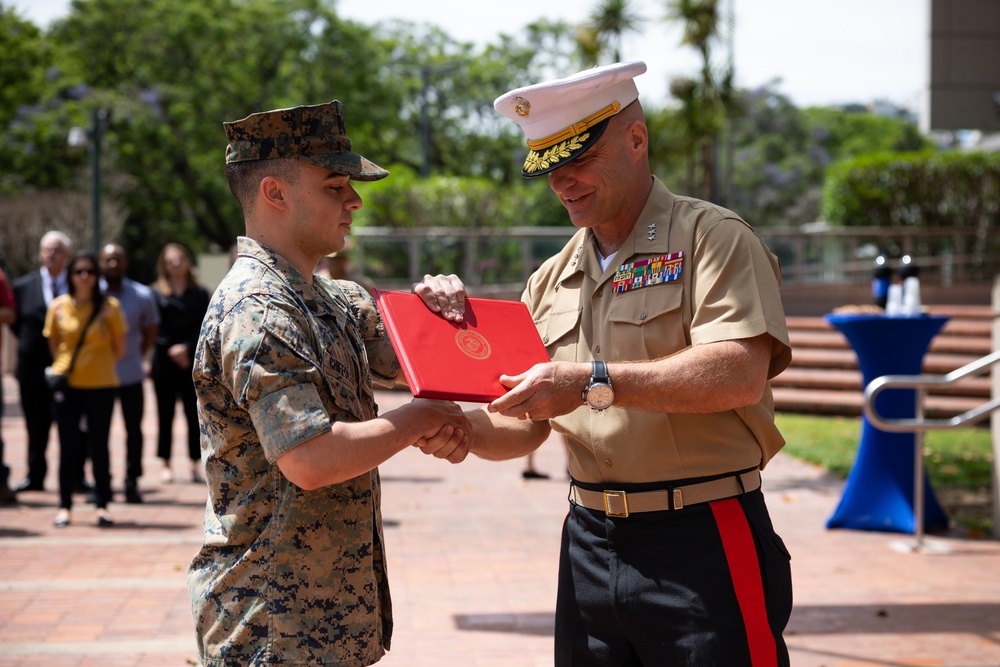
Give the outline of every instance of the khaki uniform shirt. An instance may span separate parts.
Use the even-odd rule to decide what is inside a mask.
[[[523,296],[552,360],[573,362],[654,360],[668,356],[693,345],[753,337],[766,333],[773,337],[769,379],[787,367],[791,355],[779,291],[780,269],[776,258],[750,227],[733,213],[703,201],[674,195],[655,177],[653,188],[630,237],[626,239],[605,272],[600,269],[594,237],[590,230],[580,230],[559,254],[547,260],[529,280]],[[769,384],[760,403],[742,408],[711,414],[671,414],[616,407],[598,413],[585,406],[550,421],[554,429],[569,436],[569,470],[575,480],[598,484],[606,482],[639,483],[685,479],[733,472],[764,465],[785,442],[773,423],[773,403]],[[614,293],[613,278],[619,266],[678,252],[683,253],[679,276],[674,280]]]
[[[214,294],[204,321],[193,364],[209,497],[204,522],[204,543],[189,567],[188,579],[200,651],[205,665],[368,665],[378,660],[389,647],[392,625],[380,509],[379,477],[377,469],[345,482],[306,492],[285,479],[275,461],[299,444],[329,431],[333,421],[358,422],[376,417],[371,374],[389,381],[400,369],[370,295],[351,283],[324,281],[311,285],[290,264],[254,240],[239,238],[237,260]]]

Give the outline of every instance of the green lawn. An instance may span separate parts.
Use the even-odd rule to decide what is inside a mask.
[[[991,434],[988,426],[928,432],[925,437],[925,460],[927,473],[940,503],[955,521],[969,528],[973,535],[989,535],[992,528],[991,481],[993,460]],[[787,441],[783,451],[797,458],[815,463],[838,475],[846,478],[854,462],[862,421],[858,418],[815,416],[778,413],[776,423]]]

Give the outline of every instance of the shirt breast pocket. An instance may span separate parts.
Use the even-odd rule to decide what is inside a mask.
[[[657,359],[677,352],[691,344],[684,326],[683,305],[683,285],[676,283],[665,283],[660,285],[642,288],[614,295],[609,310],[609,321],[613,359]]]
[[[330,389],[330,395],[337,407],[340,415],[347,417],[349,421],[362,421],[366,419],[366,412],[362,404],[363,397],[370,402],[373,393],[369,378],[358,378],[354,365],[354,360],[344,353],[344,348],[338,344],[324,348],[321,356],[322,370]]]
[[[576,361],[576,345],[579,338],[579,332],[581,309],[577,307],[570,310],[552,312],[540,323],[536,321],[536,326],[542,334],[542,339],[551,359],[555,361]]]

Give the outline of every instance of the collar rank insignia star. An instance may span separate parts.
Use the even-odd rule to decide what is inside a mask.
[[[647,241],[654,241],[656,238],[656,223],[654,222],[648,225],[648,232]]]
[[[613,293],[619,293],[676,280],[680,277],[683,259],[683,252],[676,252],[632,263],[620,265],[613,276]]]

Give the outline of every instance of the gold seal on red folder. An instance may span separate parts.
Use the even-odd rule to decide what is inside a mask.
[[[455,334],[455,340],[458,347],[463,353],[472,358],[479,360],[488,358],[491,354],[491,347],[487,339],[476,331],[460,330]]]

